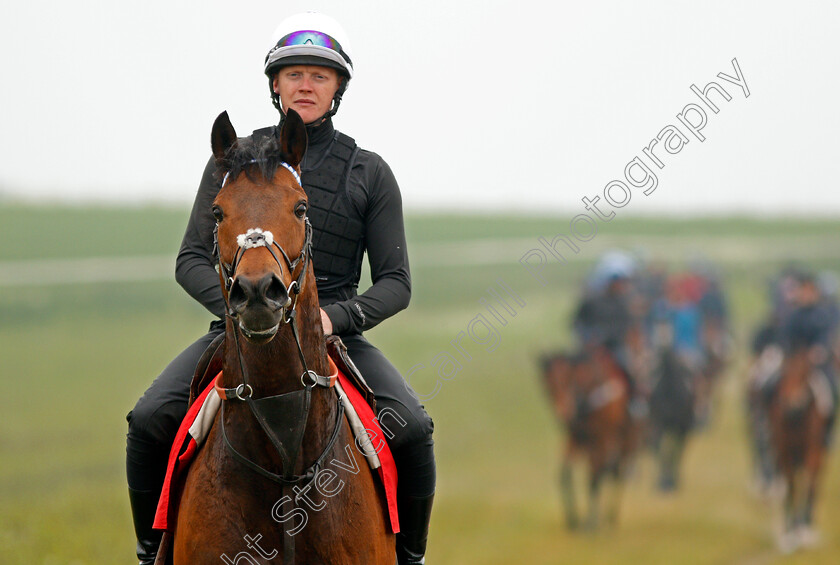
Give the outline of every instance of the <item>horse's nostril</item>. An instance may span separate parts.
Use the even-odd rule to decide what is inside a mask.
[[[268,276],[269,278],[268,283],[265,289],[265,295],[266,301],[270,304],[273,302],[277,304],[277,307],[281,307],[288,306],[289,300],[289,296],[286,288],[280,279],[276,275],[272,274]]]
[[[244,308],[247,302],[247,294],[239,278],[236,278],[231,286],[228,299],[231,309],[237,312],[241,312]]]

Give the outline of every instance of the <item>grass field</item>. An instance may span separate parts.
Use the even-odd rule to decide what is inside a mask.
[[[765,312],[766,281],[791,259],[840,273],[840,222],[795,220],[619,218],[606,225],[566,263],[550,262],[543,272],[545,286],[519,263],[520,256],[568,228],[568,217],[408,217],[414,295],[411,307],[368,335],[406,375],[417,364],[430,365],[435,354],[454,351],[451,343],[484,308],[490,290],[509,288],[521,299],[505,327],[497,324],[498,338],[463,342],[471,358],[451,380],[437,381],[427,369],[414,371],[412,382],[435,420],[439,484],[428,559],[430,565],[509,564],[837,564],[840,559],[840,459],[831,456],[817,517],[824,539],[819,549],[786,557],[776,552],[773,532],[778,512],[773,504],[751,497],[742,401],[748,335]],[[188,213],[187,209],[44,208],[5,204],[0,210],[0,354],[0,564],[131,564],[133,544],[124,475],[125,413],[166,363],[205,329],[211,318],[165,275],[149,276],[146,280],[57,285],[42,279],[29,259],[76,259],[62,266],[69,274],[90,265],[82,259],[155,258],[172,265]],[[568,317],[584,273],[601,251],[612,247],[639,248],[675,267],[701,254],[721,267],[733,313],[738,352],[725,376],[713,425],[689,445],[683,489],[673,496],[655,493],[650,459],[644,458],[627,488],[620,525],[615,531],[572,535],[563,529],[556,480],[560,434],[543,397],[535,360],[540,353],[570,344]]]

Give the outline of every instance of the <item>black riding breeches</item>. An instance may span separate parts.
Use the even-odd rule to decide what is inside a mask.
[[[375,394],[377,417],[393,454],[399,475],[398,488],[400,494],[421,498],[429,496],[435,492],[436,472],[432,438],[433,422],[403,377],[384,355],[360,334],[341,336],[351,358]]]
[[[351,358],[375,394],[379,421],[393,454],[398,469],[400,494],[417,497],[434,494],[436,477],[432,435],[433,423],[414,393],[400,374],[384,355],[361,335],[341,336]],[[191,381],[199,359],[214,338],[225,330],[215,323],[209,332],[187,348],[172,361],[154,381],[128,414],[127,455],[126,461],[128,485],[132,489],[146,491],[159,491],[162,487],[170,449],[180,424],[187,411]]]

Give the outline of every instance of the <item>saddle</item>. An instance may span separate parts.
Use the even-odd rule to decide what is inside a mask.
[[[190,387],[190,393],[188,406],[192,406],[195,401],[198,397],[207,387],[217,374],[222,371],[225,351],[224,345],[225,341],[225,334],[223,331],[214,339],[199,359]]]
[[[341,372],[354,384],[372,410],[376,414],[375,398],[374,393],[365,380],[361,373],[350,358],[345,345],[337,335],[331,335],[326,338],[327,352],[336,364]]]

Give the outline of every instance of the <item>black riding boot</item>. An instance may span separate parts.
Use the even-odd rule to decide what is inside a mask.
[[[424,559],[434,494],[427,497],[416,497],[406,496],[398,498],[398,507],[400,527],[401,531],[396,536],[396,548],[398,565],[421,565],[425,563]]]
[[[162,532],[152,529],[160,493],[153,491],[139,491],[129,488],[129,496],[137,542],[136,550],[140,565],[153,565],[161,542]]]

